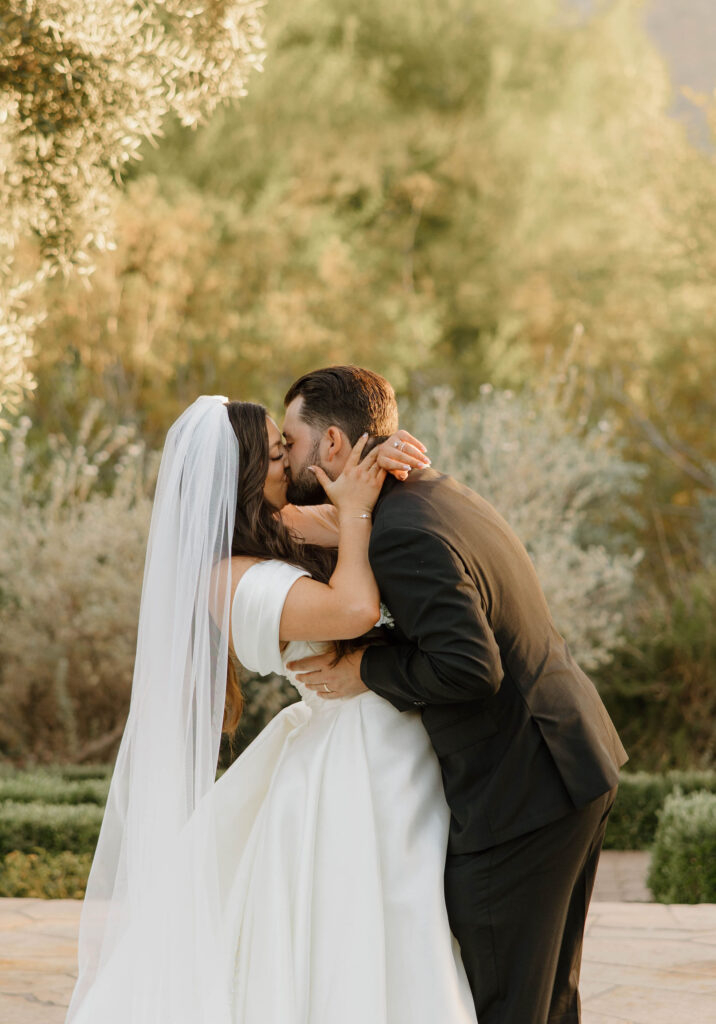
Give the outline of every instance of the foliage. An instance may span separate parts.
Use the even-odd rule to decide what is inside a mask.
[[[105,418],[114,423],[135,409],[145,437],[158,445],[166,426],[199,393],[217,393],[269,403],[275,416],[280,415],[280,400],[289,383],[310,365],[351,360],[373,366],[400,387],[407,382],[406,367],[427,352],[428,343],[416,348],[417,329],[434,339],[433,317],[424,301],[405,295],[401,287],[386,287],[382,268],[373,265],[373,250],[369,239],[343,240],[329,211],[297,214],[296,210],[244,212],[234,199],[215,198],[178,181],[168,185],[146,175],[130,184],[118,212],[118,249],[100,262],[90,290],[55,283],[50,287],[51,311],[38,332],[40,355],[34,365],[39,385],[36,416],[43,428],[59,429],[83,407],[88,395],[101,400]]]
[[[652,548],[654,572],[661,573],[653,505],[678,553],[705,511],[696,496],[714,487],[703,473],[687,473],[688,462],[714,456],[710,380],[716,373],[712,320],[716,251],[716,187],[710,157],[693,148],[667,112],[670,88],[666,72],[645,32],[635,0],[611,0],[590,20],[571,19],[557,0],[527,4],[427,0],[418,6],[370,0],[358,7],[343,0],[274,1],[270,9],[266,74],[257,76],[240,110],[221,109],[196,133],[172,124],[160,149],[146,152],[119,206],[117,250],[103,258],[90,293],[79,283],[51,287],[49,317],[38,330],[36,425],[38,432],[67,430],[91,396],[101,399],[107,422],[137,421],[149,443],[158,444],[166,424],[199,392],[214,391],[267,402],[276,414],[287,383],[313,364],[353,360],[385,372],[403,394],[417,395],[436,383],[449,383],[461,398],[473,400],[483,382],[520,389],[541,376],[545,353],[565,351],[577,323],[584,326],[578,360],[590,368],[589,395],[572,410],[576,419],[607,420],[629,443],[629,456],[652,467],[643,487],[641,544]]]
[[[569,426],[560,407],[561,392],[550,385],[521,396],[484,385],[478,402],[457,404],[449,391],[440,391],[417,404],[408,420],[414,433],[426,443],[435,467],[450,473],[488,499],[506,517],[526,547],[534,563],[558,628],[563,632],[578,661],[589,670],[608,661],[621,640],[625,610],[632,591],[634,570],[641,553],[621,552],[619,531],[644,471],[621,457],[606,423],[578,434]]]
[[[621,849],[626,850],[647,849],[652,845],[657,829],[659,814],[667,798],[678,790],[684,793],[706,790],[716,794],[716,771],[671,771],[664,774],[643,772],[622,772],[615,802],[609,816],[604,845],[604,849]]]
[[[183,125],[194,125],[224,100],[244,96],[250,70],[261,66],[263,55],[261,0],[221,0],[201,7],[187,0],[153,0],[119,5],[111,0],[6,0],[0,18],[0,123],[4,128],[0,152],[0,270],[6,281],[1,298],[10,298],[25,284],[55,271],[89,273],[93,254],[111,246],[113,194],[124,164],[137,157],[142,140],[155,141],[169,112],[174,112]],[[0,405],[17,403],[18,393],[32,385],[25,368],[33,323],[18,318],[16,309],[4,305],[0,327]],[[23,273],[25,252],[16,266],[18,248],[26,249],[29,235],[38,241],[39,268],[28,277]]]
[[[44,466],[27,450],[26,435],[30,423],[23,421],[11,436],[0,461],[0,504],[0,697],[4,711],[0,725],[0,754],[6,758],[36,761],[83,760],[104,756],[120,736],[127,708],[136,638],[136,624],[150,506],[148,492],[156,466],[129,430],[96,429],[96,410],[89,408],[74,444],[57,437],[51,443],[49,461]]]
[[[665,903],[716,903],[716,858],[713,853],[716,848],[716,794],[701,791],[685,796],[678,791],[667,798],[660,817],[651,860],[647,882],[656,900]]]
[[[0,434],[11,426],[6,416],[19,413],[24,398],[35,388],[35,382],[30,372],[28,363],[32,354],[32,336],[38,325],[38,318],[28,311],[26,304],[27,293],[32,289],[32,282],[11,286],[0,277]]]
[[[108,763],[65,764],[59,763],[44,765],[38,768],[29,768],[25,770],[20,770],[11,762],[4,760],[0,760],[0,784],[6,780],[26,780],[31,781],[39,773],[44,777],[57,779],[71,783],[76,781],[95,780],[104,780],[108,783],[112,768]]]
[[[91,852],[76,854],[66,850],[59,853],[52,853],[40,849],[32,853],[13,851],[6,854],[0,865],[0,897],[29,898],[82,899],[85,894],[92,858]]]
[[[0,801],[8,800],[26,803],[39,802],[47,804],[80,804],[93,803],[103,806],[106,802],[109,786],[109,778],[97,778],[69,780],[61,777],[57,773],[44,770],[16,772],[7,777],[0,777]]]
[[[678,418],[691,443],[703,444],[711,402],[702,382],[715,371],[712,322],[704,312],[713,306],[716,252],[715,185],[710,158],[690,146],[680,125],[667,116],[671,90],[665,68],[643,29],[640,2],[613,0],[588,21],[570,18],[558,0],[493,4],[483,0],[427,1],[418,5],[369,0],[359,6],[343,0],[274,1],[269,21],[267,69],[238,113],[224,111],[195,136],[176,130],[147,162],[165,194],[182,204],[176,178],[232,210],[236,242],[259,260],[246,300],[225,307],[225,318],[243,310],[231,333],[235,366],[228,369],[230,382],[259,369],[261,396],[286,384],[302,348],[302,369],[316,361],[316,345],[324,343],[323,362],[356,358],[382,369],[392,349],[396,384],[447,381],[468,398],[482,380],[513,387],[533,375],[536,361],[549,349],[564,350],[576,322],[585,325],[585,362],[610,372],[617,366],[628,394],[641,409]],[[390,299],[394,315],[371,345],[374,309]],[[218,277],[235,275],[235,263],[213,258]]]
[[[713,622],[716,603],[716,567],[712,566],[676,582],[675,590],[670,593],[653,588],[636,603],[629,616],[624,643],[612,662],[598,677],[601,692],[634,764],[650,770],[712,766],[716,755],[716,629]]]
[[[50,853],[58,853],[68,848],[76,853],[92,853],[95,848],[105,808],[92,804],[77,805],[34,802],[30,803],[3,801],[0,805],[0,857],[15,850],[28,853],[40,848]]]

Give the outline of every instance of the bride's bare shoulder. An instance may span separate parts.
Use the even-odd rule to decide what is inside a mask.
[[[230,560],[231,574],[231,580],[232,590],[234,590],[239,581],[248,569],[257,564],[266,560],[248,556],[232,556]]]
[[[232,601],[239,582],[247,570],[262,560],[258,558],[246,556],[234,556],[222,560],[215,565],[212,574],[212,581],[210,599],[210,606],[211,614],[215,619],[219,617],[218,610],[224,607],[227,586],[230,586],[230,597]]]

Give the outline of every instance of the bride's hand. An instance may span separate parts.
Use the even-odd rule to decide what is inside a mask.
[[[361,461],[361,454],[369,436],[365,433],[353,447],[340,475],[332,481],[319,466],[308,467],[315,475],[325,491],[330,501],[337,507],[339,514],[369,518],[386,477],[386,472],[379,464],[380,447],[376,447]]]
[[[427,449],[419,440],[405,430],[399,430],[375,448],[378,453],[378,465],[399,480],[406,480],[412,468],[422,469],[430,466],[431,462],[426,453]]]

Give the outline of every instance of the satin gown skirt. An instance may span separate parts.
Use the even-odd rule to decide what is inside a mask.
[[[349,700],[298,702],[279,714],[219,780],[213,790],[225,918],[226,971],[234,1024],[475,1024],[474,1007],[457,946],[449,930],[444,899],[443,878],[449,820],[437,761],[417,712],[400,713],[376,694],[367,693]]]

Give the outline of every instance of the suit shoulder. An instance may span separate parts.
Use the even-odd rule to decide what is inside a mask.
[[[449,475],[430,469],[412,473],[406,482],[397,482],[380,502],[376,523],[386,526],[400,525],[405,522],[405,516],[410,514],[411,524],[427,526],[434,518],[437,511],[441,516],[448,512],[454,512],[467,505],[498,515],[497,511],[478,493],[462,484]]]
[[[501,546],[522,547],[521,543],[508,522],[492,504],[481,495],[448,475],[431,469],[412,474],[405,483],[397,482],[381,502],[374,523],[374,534],[420,531],[430,533],[461,550],[466,544],[475,551],[498,540]]]

